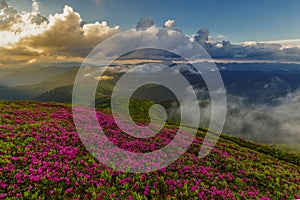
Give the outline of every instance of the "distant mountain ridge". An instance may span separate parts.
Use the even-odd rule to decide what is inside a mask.
[[[251,103],[270,103],[275,99],[299,88],[300,84],[300,65],[293,64],[247,63],[217,63],[227,91],[230,94],[246,98]],[[0,70],[0,99],[14,100],[29,99],[39,99],[45,101],[70,102],[72,87],[79,67],[56,67],[35,67],[27,69],[13,70]],[[168,65],[173,68],[183,67],[181,72],[189,81],[193,85],[197,88],[205,88],[206,86],[202,78],[197,75],[192,67],[188,65],[177,64],[172,64]],[[115,81],[101,81],[100,85],[104,84],[107,90],[113,87]],[[115,80],[116,80],[125,72],[115,72]],[[147,95],[139,97],[148,99],[151,94],[144,94]],[[160,99],[159,95],[153,95],[155,96]],[[63,96],[61,99],[59,96]]]
[[[68,68],[64,68],[55,66],[44,67],[38,66],[34,66],[36,67],[22,68],[10,70],[0,70],[0,85],[3,86],[10,87],[24,85],[29,85],[36,84],[44,80],[56,75],[60,74],[69,70]]]

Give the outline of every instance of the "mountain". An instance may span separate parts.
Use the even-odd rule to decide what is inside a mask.
[[[134,50],[123,55],[118,59],[123,60],[133,60],[137,59],[146,60],[148,59],[153,60],[182,60],[182,58],[180,56],[170,52],[164,50],[148,48],[149,49],[144,49]]]
[[[60,74],[67,71],[68,69],[69,68],[65,68],[53,66],[46,67],[36,66],[35,67],[11,69],[2,70],[2,73],[0,73],[0,85],[9,87],[21,85],[31,85],[36,84],[52,76]]]
[[[276,103],[276,100],[281,97],[298,89],[300,85],[300,65],[288,64],[272,64],[258,63],[236,64],[238,63],[223,64],[219,63],[218,66],[228,94],[243,98],[245,99],[245,103],[258,104],[271,104]],[[135,94],[136,98],[152,100],[159,102],[166,100],[174,99],[174,95],[167,90],[159,86],[155,86],[146,86],[139,89]],[[196,74],[190,65],[183,66],[182,64],[171,64],[170,67],[175,69],[179,68],[179,70],[194,87],[200,89],[206,89],[206,84],[199,74]],[[113,81],[110,82],[101,80],[100,85],[110,84],[110,87],[103,86],[107,88],[113,88],[113,86],[123,73],[110,73],[110,76],[115,76]],[[51,89],[47,88],[46,94],[38,94],[43,96],[43,100],[47,101],[46,96],[49,96],[49,93],[55,94],[58,93],[64,93],[59,91],[61,88],[56,87],[51,93]],[[67,92],[65,87],[63,92],[70,95],[70,91]],[[55,98],[51,96],[51,100],[55,100]],[[70,85],[73,84],[70,80]],[[56,82],[57,78],[53,81]],[[59,97],[57,99],[59,102]]]
[[[72,97],[73,85],[67,85],[69,86],[64,86],[53,89],[41,94],[34,98],[34,100],[44,102],[55,102],[68,103],[72,102]]]
[[[245,103],[256,104],[276,104],[277,99],[297,90],[300,85],[300,65],[292,64],[268,63],[216,63],[219,69],[226,89],[228,94],[244,99]],[[78,67],[46,67],[42,68],[36,67],[19,71],[15,69],[11,71],[0,70],[1,83],[0,94],[1,99],[15,100],[26,99],[40,99],[44,101],[61,101],[59,96],[63,95],[63,102],[70,102],[72,88]],[[139,98],[158,101],[159,102],[166,100],[173,99],[174,95],[161,87],[155,86],[142,87],[135,95]],[[195,73],[195,69],[190,65],[177,64],[173,63],[168,65],[174,69],[180,71],[195,89],[207,90],[206,85],[204,81],[199,74]],[[110,94],[115,83],[125,72],[115,72],[109,72],[111,76],[115,79],[111,81],[101,81],[99,85],[104,87],[105,92],[100,92],[99,97],[107,98],[100,93]],[[133,67],[136,65],[129,65],[125,68]],[[137,65],[147,65],[145,62]],[[123,66],[114,66],[117,68]],[[33,82],[35,84],[28,84]]]
[[[0,103],[0,153],[1,172],[0,181],[0,199],[7,199],[17,198],[26,199],[300,199],[300,181],[299,177],[300,165],[300,154],[287,153],[268,145],[258,144],[222,134],[212,151],[204,158],[198,158],[198,153],[207,131],[206,129],[200,128],[190,147],[173,163],[153,172],[132,173],[113,170],[95,159],[87,149],[99,149],[102,140],[96,140],[97,134],[79,137],[74,125],[72,112],[70,104],[46,103],[40,103],[24,101],[15,102],[4,101]],[[109,140],[119,147],[127,151],[138,153],[143,158],[145,152],[156,151],[170,143],[177,131],[178,125],[169,121],[161,131],[151,138],[141,139],[125,134],[115,123],[109,110],[98,110],[97,117],[101,126]],[[119,164],[124,166],[128,169],[134,169],[139,163],[131,165],[124,158],[102,148],[100,155],[106,160],[117,156]],[[158,164],[164,160],[158,158],[152,164]],[[144,123],[141,117],[138,123],[142,126]],[[184,132],[186,133],[190,131],[189,127],[185,127]],[[88,122],[81,126],[91,126]],[[87,142],[85,147],[82,141]]]
[[[38,96],[51,90],[61,87],[71,85],[74,83],[78,68],[73,67],[75,68],[65,68],[61,71],[64,73],[59,73],[42,80],[42,81],[32,85],[22,85],[10,87],[2,87],[0,99],[14,100],[26,100],[33,99]]]
[[[299,108],[298,97],[300,93],[300,65],[293,64],[271,63],[217,63],[219,69],[227,92],[227,113],[225,125],[223,130],[229,134],[256,142],[277,145],[281,148],[286,149],[299,149],[299,146],[295,146],[300,140],[298,128],[297,129],[299,116],[297,108]],[[38,83],[32,85],[6,86],[0,86],[0,99],[13,100],[30,100],[48,102],[55,102],[72,103],[73,84],[79,67],[65,67],[65,72],[54,75]],[[137,105],[140,105],[140,101],[151,102],[162,104],[172,116],[170,119],[176,120],[180,119],[180,114],[178,102],[172,92],[162,86],[153,84],[149,84],[141,87],[133,93],[132,98],[139,101]],[[190,83],[195,89],[199,99],[199,104],[202,110],[201,117],[201,125],[207,127],[210,120],[210,96],[205,83],[201,76],[195,72],[191,65],[187,65],[164,62],[172,68],[180,72]],[[131,68],[142,65],[146,69],[152,70],[152,65],[156,71],[155,63],[151,63],[148,67],[147,63],[142,63],[138,64],[117,65],[111,66],[112,70],[105,73],[110,79],[99,81],[95,102],[97,107],[106,109],[110,107],[110,100],[115,84],[126,71]],[[7,73],[7,70],[2,70],[0,74]],[[95,78],[96,74],[91,74],[91,78]],[[37,71],[37,67],[32,67]]]

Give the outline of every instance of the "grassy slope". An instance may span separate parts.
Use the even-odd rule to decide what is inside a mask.
[[[9,196],[13,198],[20,197],[31,199],[59,199],[114,199],[118,198],[123,199],[164,199],[168,198],[185,199],[225,199],[241,199],[270,198],[276,199],[283,198],[299,198],[300,184],[299,174],[300,170],[300,154],[289,154],[269,146],[257,144],[230,136],[222,135],[213,151],[204,159],[198,159],[197,155],[202,139],[205,135],[205,129],[199,129],[197,136],[189,150],[175,162],[165,169],[154,172],[135,174],[116,172],[107,168],[93,158],[83,145],[76,134],[72,120],[70,105],[62,104],[26,102],[19,102],[15,103],[3,100],[0,104],[0,123],[0,199]],[[133,108],[133,114],[141,122],[145,117],[138,117],[140,106]],[[176,123],[169,121],[168,129],[176,128]],[[65,152],[65,148],[70,149]]]
[[[0,87],[0,91],[1,93],[0,95],[1,99],[21,100],[31,100],[38,96],[42,95],[43,98],[48,92],[50,92],[52,96],[58,89],[59,93],[59,94],[55,95],[58,101],[63,101],[67,99],[72,95],[66,93],[66,97],[61,98],[60,94],[66,92],[66,88],[63,87],[68,86],[69,86],[73,84],[78,70],[78,68],[70,68],[72,69],[67,68],[62,71],[58,72],[52,76],[48,77],[49,78],[42,79],[42,81],[34,84],[28,85],[19,85],[11,87]],[[69,87],[67,92],[71,92],[73,87]],[[60,90],[61,88],[65,90],[61,91]]]

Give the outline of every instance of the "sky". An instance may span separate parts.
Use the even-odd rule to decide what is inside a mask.
[[[177,0],[153,0],[149,1],[143,0],[83,0],[40,0],[40,8],[41,14],[47,16],[51,13],[61,12],[65,4],[72,6],[74,10],[80,13],[83,19],[89,22],[100,21],[106,20],[112,26],[119,25],[122,30],[135,27],[137,21],[142,18],[151,17],[158,26],[162,26],[165,21],[169,19],[174,19],[178,28],[182,29],[187,34],[191,35],[203,27],[210,29],[212,35],[222,34],[226,36],[234,43],[252,40],[256,41],[279,40],[293,39],[300,38],[300,1],[296,0],[289,0],[288,2],[281,0],[251,0],[246,1],[234,0],[221,1],[223,0],[191,0],[187,1]],[[18,11],[31,11],[31,0],[8,0],[7,2],[16,7]]]
[[[181,1],[177,0],[153,0],[149,1],[141,0],[43,0],[0,0],[0,67],[7,66],[22,66],[52,62],[81,62],[94,47],[106,39],[124,30],[135,29],[135,33],[131,37],[136,37],[137,44],[139,39],[138,28],[147,28],[145,39],[157,42],[162,40],[169,41],[176,41],[172,32],[180,30],[192,41],[201,44],[213,59],[236,61],[240,60],[256,62],[295,62],[300,63],[300,0],[291,0],[287,2],[277,0],[253,1],[226,0],[228,1],[204,0]],[[177,43],[188,48],[183,39]],[[158,31],[165,38],[157,38]],[[160,26],[168,29],[159,31]]]

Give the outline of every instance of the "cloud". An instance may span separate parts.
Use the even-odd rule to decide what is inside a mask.
[[[227,38],[228,37],[222,34],[217,34],[215,38],[217,40],[222,40]]]
[[[107,41],[101,45],[100,49],[97,50],[98,54],[94,54],[88,60],[92,62],[98,60],[115,60],[120,56],[119,53],[122,52],[126,54],[119,59],[126,60],[140,59],[143,60],[183,60],[179,55],[183,56],[186,59],[195,59],[199,58],[207,59],[207,54],[198,48],[199,46],[195,43],[191,43],[189,38],[184,35],[176,30],[170,29],[163,29],[152,26],[145,29],[132,29],[125,32],[121,32],[119,36]],[[132,50],[142,47],[146,47],[151,49],[146,49],[135,51],[128,52],[129,49]],[[164,51],[160,49],[168,49],[171,51]]]
[[[39,2],[36,0],[32,0],[32,13],[39,13],[40,12],[39,9]]]
[[[207,28],[203,28],[201,29],[200,29],[194,37],[195,41],[197,42],[204,47],[205,47],[208,41],[209,37],[209,30]]]
[[[55,54],[84,56],[94,47],[99,43],[108,37],[118,32],[118,26],[112,28],[108,26],[106,22],[101,23],[97,22],[93,24],[85,24],[81,27],[82,20],[79,13],[74,12],[73,8],[66,6],[65,7],[62,14],[49,15],[49,22],[44,30],[39,34],[26,37],[23,37],[19,42],[20,45],[29,46],[40,50],[47,53]]]
[[[258,62],[296,62],[294,63],[300,62],[300,48],[282,48],[281,44],[250,41],[238,44],[232,44],[230,41],[226,40],[219,41],[209,35],[209,30],[206,28],[202,28],[193,37],[192,41],[199,43],[209,54],[213,59],[218,60],[245,61],[249,62],[253,61]],[[177,48],[184,48],[187,54],[193,55],[194,47],[189,45],[182,37],[178,37],[178,34],[172,34],[179,30],[171,28],[164,30],[157,28],[151,19],[142,19],[138,22],[137,29],[138,30],[130,32],[130,35],[122,36],[118,43],[125,47],[134,45],[126,42],[133,38],[136,38],[136,46],[140,43],[150,43],[150,45],[165,43],[165,46],[171,49],[177,50]],[[151,51],[143,51],[133,52],[125,56],[128,59],[175,59],[176,61],[177,57],[171,56],[166,53]],[[104,51],[110,52],[112,56],[115,48],[120,50],[121,46],[115,47],[107,46]],[[141,28],[147,28],[142,36],[138,29]],[[226,36],[219,36],[220,38],[224,38]]]
[[[97,76],[96,75],[95,80],[101,81],[105,81],[112,80],[115,78],[113,76],[109,76],[106,75],[102,76]]]
[[[13,58],[18,54],[22,54],[26,55],[31,54],[37,54],[42,57],[52,57],[52,58],[64,56],[69,57],[80,57],[84,58],[96,45],[108,37],[118,32],[119,28],[118,26],[112,27],[108,26],[107,22],[84,23],[80,15],[69,6],[65,6],[62,13],[58,13],[52,14],[47,18],[41,15],[39,11],[39,4],[37,0],[33,0],[32,5],[32,12],[19,14],[17,12],[13,7],[7,6],[6,2],[2,0],[0,4],[2,8],[0,14],[0,35],[2,40],[0,42],[0,49],[5,50],[0,53],[3,59],[4,53],[10,53],[9,55]],[[32,57],[28,60],[36,58]]]
[[[136,29],[143,29],[148,28],[154,26],[154,23],[151,17],[150,17],[146,19],[140,19],[137,23]]]
[[[6,1],[7,0],[0,0],[0,9],[3,9],[9,6],[7,4]]]
[[[175,20],[167,20],[164,25],[165,28],[170,28],[174,27],[176,23]]]
[[[265,43],[270,44],[268,43],[275,44],[279,44],[283,46],[281,47],[282,49],[291,48],[300,48],[300,39],[287,39],[285,40],[281,40],[267,41],[263,41],[263,43]]]
[[[28,61],[28,64],[32,64],[38,61],[36,60],[38,59],[32,59]]]
[[[253,105],[245,103],[245,99],[241,97],[232,95],[227,92],[227,111],[225,123],[223,130],[223,133],[235,136],[260,143],[277,144],[300,144],[300,127],[299,123],[300,117],[300,90],[297,90],[282,97],[279,97],[276,105],[262,104],[255,104]],[[211,117],[211,103],[206,104],[204,103],[201,107],[201,113],[200,126],[204,127],[208,127]],[[204,89],[198,89],[196,92],[202,102],[208,102],[207,99],[210,99],[208,91]],[[177,119],[180,112],[178,105],[175,105],[167,111],[173,119]],[[191,102],[182,99],[181,107],[188,109]],[[222,105],[217,105],[213,108],[218,110],[218,106],[224,106]],[[192,116],[193,111],[191,109],[191,118]]]
[[[0,15],[0,31],[3,31],[10,30],[10,29],[15,23],[19,23],[22,20],[20,15],[18,15],[17,11],[12,7],[7,5],[5,1],[3,0],[0,3],[2,10],[1,8]]]
[[[287,45],[281,45],[284,43],[290,43],[298,40],[287,40],[276,43],[276,41],[262,42],[252,41],[248,41],[238,44],[233,44],[229,41],[223,40],[219,42],[217,37],[214,38],[209,35],[209,30],[205,28],[201,28],[194,37],[193,40],[199,43],[203,47],[205,48],[212,58],[217,59],[221,59],[236,60],[234,59],[243,60],[254,60],[258,61],[260,60],[264,61],[268,60],[276,62],[285,61],[289,61],[300,62],[300,49],[295,46]],[[223,39],[220,35],[219,37]]]
[[[32,12],[22,13],[18,13],[16,9],[8,5],[5,0],[0,0],[0,50],[0,59],[6,59],[8,55],[13,59],[23,60],[24,58],[20,59],[21,54],[26,55],[35,55],[27,60],[36,59],[42,60],[64,58],[68,60],[81,58],[83,59],[98,43],[119,32],[119,26],[111,27],[105,21],[101,22],[89,23],[84,22],[79,13],[69,6],[65,6],[62,13],[54,13],[47,17],[40,15],[39,2],[36,0],[32,0]],[[242,60],[283,61],[300,62],[300,51],[298,47],[300,45],[300,40],[290,40],[258,42],[249,41],[239,44],[233,44],[229,41],[225,41],[226,36],[219,34],[215,37],[210,36],[208,28],[201,28],[195,35],[192,40],[197,42],[205,48],[212,58],[216,59],[231,60]],[[188,46],[186,41],[182,40],[173,31],[183,32],[178,29],[174,29],[175,20],[167,20],[163,26],[170,31],[162,31],[155,27],[153,20],[149,18],[139,20],[135,29],[147,29],[146,34],[142,37],[138,30],[131,35],[124,37],[121,43],[126,45],[126,37],[130,38],[135,37],[139,40],[147,41],[160,44],[163,41],[168,47],[176,49],[178,44],[180,48],[186,48],[186,51],[192,52],[193,48]],[[139,59],[148,58],[142,52],[138,54]],[[156,55],[157,58],[164,58],[164,56]],[[297,41],[299,45],[291,45]],[[100,0],[99,3],[104,1]]]
[[[243,104],[242,101],[231,103],[229,106],[226,122],[225,129],[228,132],[237,136],[252,140],[259,142],[276,143],[299,144],[300,140],[300,131],[299,127],[300,113],[300,92],[298,89],[297,91],[290,93],[287,95],[278,99],[278,104],[274,105],[257,104],[252,106]]]

